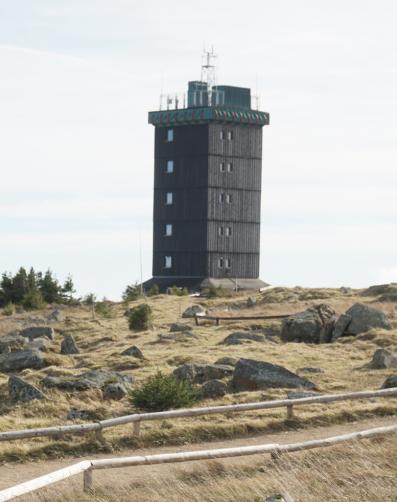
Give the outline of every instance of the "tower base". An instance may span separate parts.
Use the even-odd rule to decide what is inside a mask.
[[[234,290],[238,291],[245,290],[258,290],[270,285],[259,279],[249,278],[239,278],[235,279],[227,278],[203,278],[181,277],[154,277],[149,280],[144,282],[143,286],[146,291],[150,289],[152,286],[157,285],[161,292],[166,292],[167,289],[176,286],[182,288],[186,288],[191,292],[199,291],[213,287],[220,287],[226,290]]]

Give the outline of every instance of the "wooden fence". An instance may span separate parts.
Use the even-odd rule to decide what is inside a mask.
[[[270,453],[274,459],[286,452],[293,452],[334,445],[349,441],[366,438],[372,438],[378,436],[397,432],[397,423],[389,426],[376,428],[325,438],[290,444],[266,444],[241,447],[173,453],[92,460],[83,461],[32,480],[0,491],[0,502],[4,502],[79,474],[84,472],[84,490],[90,492],[93,488],[93,470],[146,465],[217,459]]]
[[[257,320],[281,320],[290,317],[295,314],[272,315],[264,316],[237,316],[233,317],[219,316],[213,316],[199,313],[194,315],[196,325],[199,326],[199,320],[208,320],[215,321],[216,325],[220,325],[220,321],[236,321]]]
[[[346,401],[397,396],[397,387],[393,388],[374,391],[363,391],[339,394],[320,395],[294,399],[288,399],[256,402],[217,406],[199,408],[181,409],[151,413],[138,413],[100,421],[93,423],[60,426],[4,432],[0,432],[0,441],[6,441],[39,437],[60,437],[67,434],[81,434],[94,431],[99,440],[104,440],[102,431],[107,428],[133,423],[133,434],[138,436],[140,432],[140,424],[145,421],[162,420],[174,418],[191,417],[218,414],[231,413],[280,408],[285,407],[287,411],[287,418],[291,420],[294,416],[294,406],[330,403],[341,401]]]

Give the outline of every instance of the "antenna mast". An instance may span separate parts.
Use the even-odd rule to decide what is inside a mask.
[[[211,47],[211,51],[204,49],[202,57],[201,76],[201,82],[205,82],[207,84],[208,102],[212,104],[212,90],[216,83],[216,66],[215,61],[217,57],[214,51],[214,47]]]

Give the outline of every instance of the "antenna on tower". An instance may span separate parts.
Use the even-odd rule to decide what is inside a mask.
[[[212,101],[212,92],[213,88],[216,84],[216,63],[217,55],[215,54],[213,46],[212,46],[210,51],[204,47],[202,58],[201,75],[201,82],[207,83],[208,102],[211,103]]]

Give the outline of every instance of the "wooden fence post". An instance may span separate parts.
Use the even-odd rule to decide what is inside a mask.
[[[105,439],[103,435],[103,432],[102,428],[95,430],[95,435],[97,440],[103,443],[105,442]]]
[[[294,418],[294,414],[293,405],[291,404],[292,405],[287,405],[287,420],[293,420]]]
[[[91,468],[84,471],[84,491],[87,492],[92,491],[93,487],[93,471]]]
[[[141,421],[136,421],[134,422],[133,423],[133,434],[138,437],[140,434],[140,429]]]

